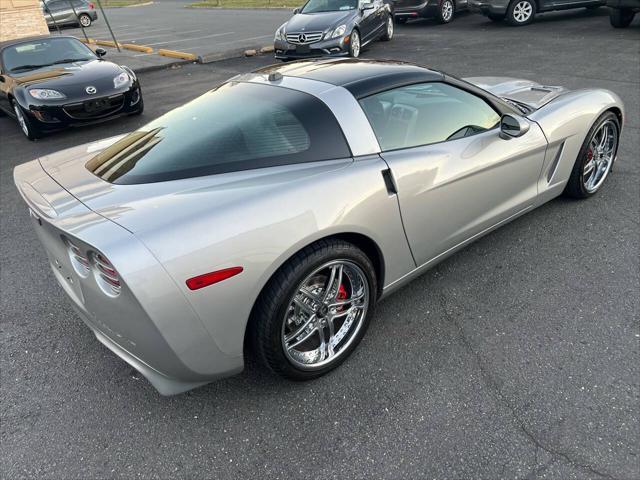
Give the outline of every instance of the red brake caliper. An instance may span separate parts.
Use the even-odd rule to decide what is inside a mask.
[[[347,297],[347,292],[343,284],[340,284],[336,298],[338,299],[336,300],[345,300]],[[345,307],[342,306],[338,308],[341,310]]]

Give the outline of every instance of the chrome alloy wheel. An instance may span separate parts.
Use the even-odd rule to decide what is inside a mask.
[[[342,355],[357,336],[365,319],[371,297],[367,280],[363,270],[353,262],[346,260],[333,260],[316,269],[301,282],[288,306],[283,323],[281,336],[283,349],[288,360],[296,367],[303,370],[311,370],[320,368],[334,361]]]
[[[350,39],[351,45],[351,51],[352,57],[357,58],[359,57],[361,47],[360,40],[358,32],[354,30],[351,35]]]
[[[453,15],[453,3],[449,0],[445,0],[442,4],[442,9],[441,13],[443,21],[448,23],[451,19]]]
[[[515,6],[513,10],[513,16],[515,20],[519,23],[523,23],[529,20],[533,13],[533,7],[529,1],[524,0],[518,2]]]
[[[394,32],[394,22],[392,16],[388,16],[387,21],[387,37],[389,40],[392,39]]]
[[[583,169],[582,176],[584,188],[588,193],[592,193],[599,189],[605,180],[610,171],[614,160],[618,142],[618,132],[617,127],[613,120],[609,119],[600,126],[593,135],[586,153],[587,157]]]
[[[83,27],[89,27],[91,24],[91,19],[88,15],[84,14],[79,16],[79,22],[82,26]]]
[[[19,105],[18,104],[14,102],[14,109],[18,123],[21,128],[23,132],[26,136],[29,136],[29,130],[27,125],[22,111]]]

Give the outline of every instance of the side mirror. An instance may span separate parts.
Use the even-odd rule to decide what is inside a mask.
[[[300,8],[298,7],[299,8],[295,8],[293,11],[293,13],[294,15],[300,13]]]
[[[107,54],[107,52],[105,49],[98,47],[100,48],[96,48],[95,51],[96,55],[101,58]]]
[[[363,3],[361,7],[362,11],[371,10],[375,8],[375,5],[372,3]]]
[[[507,139],[520,137],[529,131],[530,125],[526,119],[518,115],[512,114],[506,114],[502,116],[500,123],[500,138]]]

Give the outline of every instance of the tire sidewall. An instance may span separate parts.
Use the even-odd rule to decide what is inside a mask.
[[[443,24],[450,23],[453,19],[454,18],[456,9],[454,0],[442,0],[440,4],[440,6],[438,14],[438,21]],[[444,7],[447,3],[451,4],[452,11],[451,16],[447,19],[445,19],[444,14]]]
[[[350,38],[349,49],[349,56],[353,58],[359,58],[361,54],[362,50],[362,40],[360,36],[358,29],[354,29],[351,34]],[[354,35],[358,35],[357,36],[359,43],[359,47],[358,56],[354,55],[353,44],[352,39]]]
[[[81,26],[85,28],[89,27],[91,25],[92,21],[88,14],[80,14],[78,18],[78,21]],[[82,23],[83,21],[83,19],[87,19],[86,22],[89,22],[85,24]]]
[[[608,120],[613,120],[616,126],[617,132],[617,142],[613,156],[613,160],[610,168],[612,168],[616,158],[620,139],[620,123],[618,118],[614,113],[609,111],[601,115],[594,123],[587,134],[577,157],[567,188],[571,196],[579,198],[587,198],[597,194],[603,187],[606,183],[607,178],[594,192],[588,192],[584,185],[584,168],[587,157],[587,151],[592,138],[596,131]]]
[[[24,110],[15,99],[11,99],[11,104],[14,110],[14,114],[16,115],[16,120],[18,127],[23,135],[30,140],[35,140],[39,135],[39,131],[36,129],[28,115],[24,111]],[[15,109],[19,109],[24,120],[28,133],[25,133],[20,124],[15,111]]]
[[[506,17],[510,25],[515,26],[522,26],[531,24],[533,21],[537,11],[537,6],[534,0],[513,0],[509,5]],[[514,12],[516,5],[522,2],[524,1],[530,4],[532,9],[532,12],[530,16],[526,21],[522,22],[517,21],[514,16]]]
[[[385,33],[382,35],[381,40],[384,41],[390,41],[392,40],[394,35],[395,35],[395,23],[392,15],[388,14],[386,16],[384,26],[385,24]],[[390,37],[388,33],[389,22],[391,22],[392,33]]]
[[[375,312],[377,296],[377,281],[374,268],[368,257],[361,251],[352,245],[344,243],[339,243],[327,254],[321,250],[313,252],[304,259],[300,265],[294,266],[293,274],[285,280],[288,284],[281,292],[276,301],[277,307],[271,312],[271,317],[268,321],[268,328],[267,335],[268,339],[269,359],[268,364],[273,371],[294,380],[307,380],[321,376],[337,367],[348,358],[361,341]],[[361,327],[350,344],[340,355],[337,359],[321,368],[310,370],[303,370],[296,367],[288,360],[282,345],[282,329],[288,307],[300,284],[315,270],[328,262],[334,260],[348,260],[358,265],[364,273],[368,284],[370,295],[370,300],[365,317],[363,318]],[[277,283],[283,281],[282,276],[277,275],[274,279]],[[259,319],[263,322],[267,319]]]

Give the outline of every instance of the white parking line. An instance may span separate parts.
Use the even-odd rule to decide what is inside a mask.
[[[203,39],[234,34],[236,32],[227,32],[223,33],[215,34],[210,35],[190,38],[186,39],[171,41],[166,41],[146,44],[149,46],[153,46],[170,44],[186,42]]]
[[[181,31],[177,32],[175,31],[168,33],[153,35],[144,35],[133,38],[124,39],[119,41],[124,42],[139,41],[143,39],[159,37],[175,36],[178,37],[183,35],[183,34],[200,32],[203,30],[193,30],[189,31]]]

